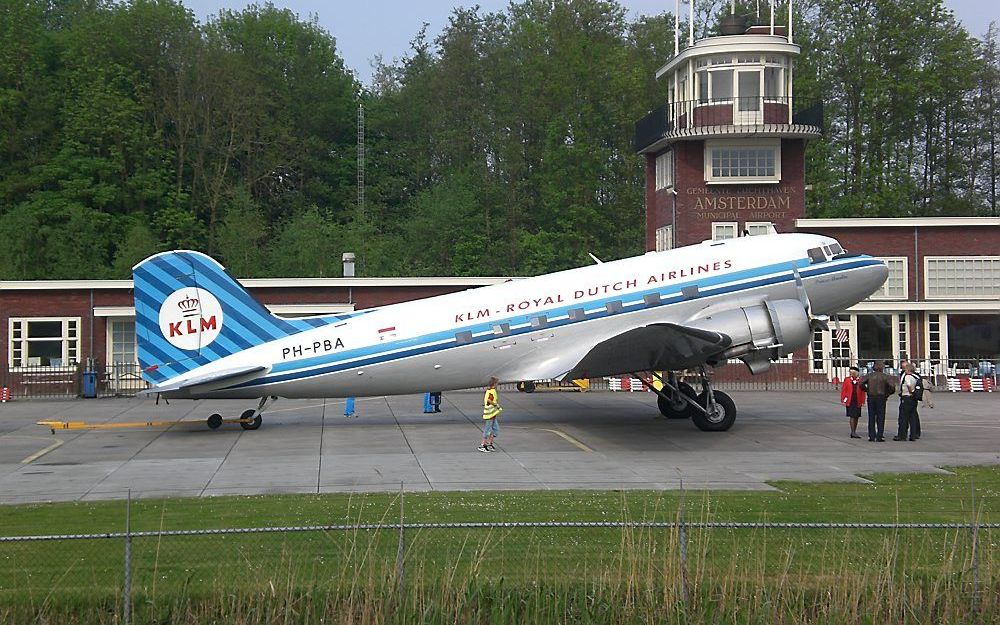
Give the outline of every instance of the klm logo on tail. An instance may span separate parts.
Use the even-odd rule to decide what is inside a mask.
[[[161,253],[146,259],[133,268],[137,350],[144,377],[147,381],[158,384],[199,367],[259,345],[325,324],[324,318],[284,319],[274,315],[252,297],[218,262],[199,252],[181,250]]]
[[[182,350],[195,350],[212,344],[220,334],[224,321],[223,309],[217,298],[206,290],[196,287],[178,289],[168,296],[161,306],[158,314],[160,331],[169,343]]]

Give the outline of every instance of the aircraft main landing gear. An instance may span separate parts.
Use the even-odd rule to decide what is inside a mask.
[[[702,391],[699,395],[690,385],[676,380],[676,374],[671,371],[665,379],[655,372],[651,374],[664,385],[662,390],[653,389],[658,395],[657,404],[661,414],[669,418],[691,418],[696,427],[703,431],[725,431],[731,428],[736,418],[737,411],[735,403],[728,394],[713,389],[703,367],[699,369]]]
[[[698,406],[703,409],[692,415],[692,421],[701,431],[727,431],[735,422],[737,410],[735,403],[729,395],[723,392],[712,389],[712,388],[703,366],[699,370],[703,391],[698,396]]]

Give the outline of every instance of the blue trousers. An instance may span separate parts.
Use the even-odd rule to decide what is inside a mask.
[[[884,396],[875,396],[869,395],[867,404],[868,408],[868,436],[870,440],[880,439],[884,437],[884,431],[886,412],[886,404],[887,398]]]
[[[902,397],[900,401],[897,436],[902,439],[917,437],[920,435],[920,428],[917,413],[917,402],[909,397]]]

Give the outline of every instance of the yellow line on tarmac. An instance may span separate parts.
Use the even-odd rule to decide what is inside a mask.
[[[22,460],[20,464],[28,464],[34,461],[64,444],[64,441],[60,440],[55,440],[52,444]]]
[[[571,436],[557,429],[538,428],[541,430],[555,434],[585,452],[593,453],[593,449]]]

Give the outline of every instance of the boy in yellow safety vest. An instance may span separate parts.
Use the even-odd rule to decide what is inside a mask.
[[[492,377],[485,394],[484,399],[483,417],[484,421],[483,436],[481,444],[476,450],[486,453],[495,451],[492,439],[499,434],[498,417],[502,411],[498,399],[498,393],[496,389],[498,378]]]

